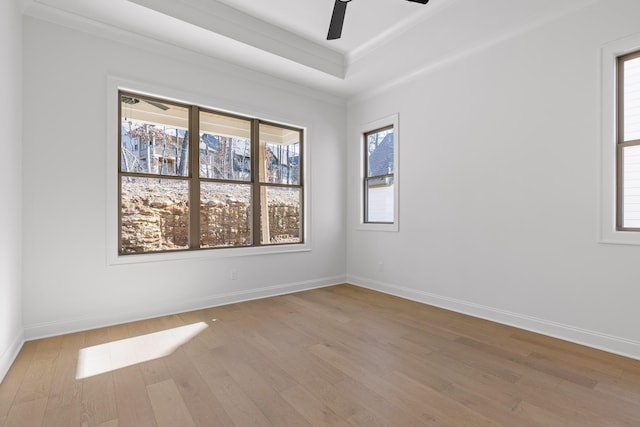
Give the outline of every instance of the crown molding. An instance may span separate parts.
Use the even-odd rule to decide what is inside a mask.
[[[344,80],[231,39],[137,5],[126,0],[120,2],[129,5],[134,9],[113,11],[120,17],[130,17],[114,21],[99,15],[92,10],[78,10],[68,7],[68,3],[85,0],[71,0],[63,4],[57,0],[25,0],[23,15],[42,21],[48,22],[108,40],[176,58],[198,65],[226,75],[239,77],[293,93],[336,105],[346,105],[346,96],[343,88],[346,84]],[[176,34],[184,36],[182,40],[176,40]],[[134,22],[142,22],[144,25],[134,26]],[[149,15],[140,12],[148,11]],[[158,28],[152,32],[150,28]],[[160,20],[153,20],[159,16]]]
[[[128,1],[161,13],[270,53],[342,79],[345,75],[345,58],[342,53],[335,51],[303,38],[298,35],[256,18],[215,0],[128,0]]]

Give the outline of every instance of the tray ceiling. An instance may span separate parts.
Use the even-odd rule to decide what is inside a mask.
[[[342,97],[349,96],[394,84],[408,77],[479,50],[597,1],[591,0],[432,0],[426,5],[400,0],[353,0],[349,3],[341,40],[326,41],[326,37],[334,0],[108,0],[25,0],[25,14],[66,24],[75,20],[99,32],[109,28],[185,48],[196,53],[218,59]]]

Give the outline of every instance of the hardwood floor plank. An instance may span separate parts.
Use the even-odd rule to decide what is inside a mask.
[[[283,397],[292,407],[296,408],[311,425],[318,426],[341,426],[345,427],[349,425],[340,417],[334,413],[331,409],[316,398],[302,386],[297,385],[280,392]]]
[[[81,380],[83,381],[82,401],[82,421],[90,426],[95,425],[117,418],[117,407],[112,373],[106,373]]]
[[[32,400],[37,400],[48,397],[52,382],[55,364],[59,354],[62,337],[54,337],[45,339],[38,341],[36,350],[32,360],[27,369],[15,399],[16,404]]]
[[[336,390],[343,396],[346,396],[363,407],[372,415],[366,418],[372,417],[384,425],[389,425],[416,426],[424,423],[419,414],[410,411],[405,403],[399,404],[399,401],[393,401],[385,390],[374,390],[351,378],[348,378],[335,385]],[[362,416],[363,412],[358,410],[357,415]]]
[[[77,403],[81,402],[82,388],[82,382],[76,380],[77,369],[78,365],[79,353],[85,342],[85,333],[76,333],[64,336],[60,348],[58,357],[55,363],[51,387],[48,395],[49,399],[47,409],[53,409],[64,406],[74,407],[78,407]]]
[[[295,409],[288,404],[260,373],[247,364],[239,360],[236,353],[227,348],[212,350],[213,353],[218,353],[222,364],[243,391],[255,404],[268,419],[276,426],[285,425],[305,426],[310,424]]]
[[[165,363],[184,401],[195,424],[199,426],[233,426],[233,422],[213,393],[183,349],[179,349],[171,355],[165,358]],[[192,344],[185,344],[186,348]]]
[[[43,420],[47,403],[47,397],[44,398],[27,400],[22,402],[15,403],[11,408],[3,424],[4,427],[32,427],[42,425]]]
[[[343,394],[343,392],[337,388],[337,384],[330,383],[319,377],[315,377],[310,379],[303,381],[303,385],[313,396],[339,416],[346,420],[358,413],[371,413],[364,406],[357,402],[348,395]]]
[[[356,360],[346,357],[332,347],[324,344],[318,344],[310,348],[311,352],[344,372],[349,377],[338,384],[340,389],[352,391],[362,399],[360,403],[371,411],[380,415],[379,411],[384,408],[383,412],[402,425],[418,424],[420,419],[405,409],[407,401],[401,399],[402,391],[386,380],[362,367]]]
[[[230,375],[212,377],[205,375],[205,379],[216,398],[221,404],[236,426],[275,426],[267,418],[260,409],[244,392],[236,382]]]
[[[615,413],[618,419],[631,425],[636,424],[640,424],[640,400],[632,403],[623,399],[609,400],[606,394],[579,386],[573,383],[564,381],[558,385],[557,391],[571,400],[586,413],[592,414],[595,417],[600,417],[605,420],[611,413]]]
[[[535,420],[538,425],[546,427],[585,427],[584,423],[580,421],[575,421],[531,404],[525,401],[521,401],[517,406],[513,408],[513,411],[519,414],[526,419]]]
[[[85,344],[84,342],[85,347],[89,347],[107,343],[111,340],[109,336],[109,327],[100,328],[91,330],[84,332],[85,338]]]
[[[486,417],[467,407],[446,395],[445,391],[454,385],[450,384],[442,389],[435,389],[417,379],[413,376],[397,371],[394,371],[388,374],[392,381],[396,381],[402,385],[403,397],[406,401],[406,405],[415,413],[428,424],[443,426],[477,425],[487,426],[496,425],[491,419]]]
[[[177,426],[186,427],[195,427],[196,425],[191,416],[187,407],[180,394],[172,378],[166,381],[146,386],[151,404],[152,405],[158,427],[173,427]]]
[[[612,413],[610,416],[603,418],[592,412],[588,409],[588,402],[579,402],[560,392],[556,389],[552,390],[544,389],[537,389],[516,384],[516,389],[523,402],[529,404],[554,415],[558,419],[564,420],[566,424],[575,423],[585,426],[620,426],[625,425]]]
[[[638,404],[640,401],[640,383],[632,384],[620,378],[614,378],[607,381],[598,382],[594,389],[600,392],[606,393],[611,397],[615,397],[616,399],[620,399],[633,404]]]
[[[271,426],[271,424],[260,410],[246,394],[242,391],[238,385],[223,367],[221,362],[208,345],[209,341],[207,336],[211,334],[218,334],[222,323],[216,323],[215,326],[204,331],[185,348],[184,352],[189,358],[198,374],[207,385],[210,392],[214,397],[217,405],[221,407],[234,425]]]
[[[278,392],[285,390],[298,384],[296,380],[284,370],[269,358],[264,356],[264,354],[257,351],[255,346],[251,345],[247,340],[243,339],[234,343],[233,348],[233,353],[237,355],[237,359],[241,361],[253,370],[260,373],[260,375],[272,388]]]
[[[162,359],[152,359],[138,365],[139,371],[146,386],[147,385],[153,384],[170,379],[170,374]],[[127,324],[128,328],[128,332],[131,337],[138,337],[165,330],[164,322],[160,322],[156,319],[146,319],[148,320],[139,321]]]
[[[15,401],[16,396],[35,355],[38,343],[36,342],[26,342],[20,351],[13,365],[7,373],[4,379],[0,384],[0,420],[6,417]]]
[[[115,399],[119,425],[123,427],[130,426],[130,427],[145,426],[153,427],[156,426],[155,417],[147,391],[146,384],[138,366],[132,366],[112,372],[113,376]]]
[[[42,427],[59,427],[78,426],[82,425],[82,409],[81,402],[78,400],[64,405],[48,405],[44,415]]]
[[[261,330],[253,335],[250,339],[254,348],[288,374],[300,383],[313,378],[322,378],[326,381],[333,384],[337,383],[345,378],[344,374],[329,364],[309,353],[305,345],[296,345],[282,340],[280,336],[275,335],[263,330]]]

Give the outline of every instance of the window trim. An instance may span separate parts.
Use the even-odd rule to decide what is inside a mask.
[[[304,120],[294,117],[285,118],[266,115],[260,111],[256,112],[255,107],[226,100],[214,100],[201,94],[194,94],[183,90],[136,81],[114,76],[107,76],[106,95],[107,106],[106,111],[107,120],[106,145],[106,230],[106,265],[131,264],[189,259],[211,259],[272,254],[307,252],[312,250],[311,221],[311,186],[308,178],[310,173],[309,160],[309,142],[311,127],[304,124]],[[301,230],[303,234],[303,243],[220,248],[206,248],[195,250],[183,250],[135,254],[136,256],[119,254],[120,243],[117,237],[120,233],[119,220],[119,198],[118,185],[119,157],[119,145],[112,141],[119,141],[120,125],[118,121],[120,102],[118,95],[119,91],[130,92],[153,98],[159,93],[163,94],[162,99],[184,105],[199,105],[202,109],[245,118],[249,117],[259,118],[261,123],[301,129],[304,137],[300,148],[304,153],[300,167],[300,179],[304,186],[302,198],[302,211]],[[233,110],[246,112],[244,114],[236,114]]]
[[[640,47],[639,49],[627,54],[618,56],[616,61],[617,79],[617,87],[616,94],[617,98],[616,107],[616,124],[617,128],[616,133],[616,231],[640,232],[640,228],[636,227],[624,227],[624,217],[623,213],[624,209],[624,195],[623,191],[624,185],[624,148],[640,145],[640,139],[632,140],[625,140],[624,135],[625,122],[624,117],[624,81],[625,75],[623,66],[626,61],[640,58]]]
[[[399,153],[400,138],[399,125],[399,114],[396,113],[380,119],[361,125],[359,129],[358,150],[360,161],[359,188],[359,196],[358,223],[357,230],[370,231],[376,231],[399,232],[399,196],[400,176]],[[377,130],[381,130],[392,127],[394,132],[394,217],[393,222],[365,222],[366,196],[367,167],[366,146],[366,135]]]
[[[599,166],[599,233],[598,242],[606,244],[640,245],[640,232],[626,229],[619,229],[620,217],[620,207],[619,186],[621,170],[619,152],[622,146],[618,142],[618,129],[621,122],[618,112],[620,96],[618,96],[619,84],[618,64],[619,58],[631,54],[640,50],[640,33],[629,37],[609,43],[601,49],[601,67],[600,71],[601,89],[600,107],[601,111],[600,159]]]

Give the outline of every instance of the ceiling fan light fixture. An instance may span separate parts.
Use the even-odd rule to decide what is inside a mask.
[[[121,98],[121,99],[123,103],[131,105],[136,104],[140,102],[140,100],[136,98],[124,95]]]

